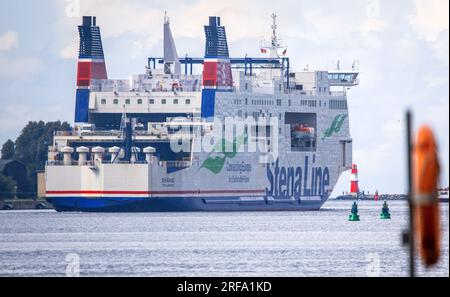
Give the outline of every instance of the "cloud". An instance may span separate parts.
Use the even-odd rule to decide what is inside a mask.
[[[449,30],[449,0],[415,0],[415,14],[409,16],[409,20],[410,24],[417,34],[422,38],[428,41],[436,41],[440,33]]]
[[[0,51],[9,51],[13,49],[18,47],[19,43],[18,33],[14,31],[7,31],[7,32],[0,36]]]
[[[78,55],[78,43],[76,39],[74,39],[74,40],[60,51],[60,55],[59,56],[64,59],[77,59]]]
[[[380,32],[384,31],[387,27],[387,22],[386,22],[379,18],[367,18],[363,23],[359,29],[360,32],[364,35],[368,35],[372,32]]]
[[[13,80],[27,80],[32,78],[32,75],[38,72],[42,69],[42,63],[40,59],[35,57],[16,57],[18,58],[4,57],[0,56],[0,65],[3,65],[0,68],[0,79]]]

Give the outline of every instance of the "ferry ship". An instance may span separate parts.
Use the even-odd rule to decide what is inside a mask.
[[[329,197],[340,175],[352,167],[352,139],[350,135],[347,90],[358,84],[358,72],[353,66],[351,70],[316,70],[292,71],[286,47],[281,46],[278,36],[276,15],[272,14],[271,39],[267,44],[261,43],[261,57],[230,57],[225,27],[220,17],[212,16],[204,27],[205,39],[205,56],[179,58],[167,15],[163,19],[164,48],[163,57],[149,57],[144,72],[125,79],[108,78],[100,30],[95,16],[84,16],[78,29],[80,38],[74,127],[72,131],[57,131],[49,151],[45,170],[46,198],[59,211],[114,212],[225,211],[281,211],[318,210]]]

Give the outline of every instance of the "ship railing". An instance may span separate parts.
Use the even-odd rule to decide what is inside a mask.
[[[111,87],[91,86],[91,92],[105,92],[109,93],[113,92],[122,93],[133,93],[137,92],[148,93],[172,92],[199,92],[202,90],[202,86],[200,84],[194,85],[188,85],[190,84],[179,87],[174,88],[170,87],[153,87],[147,88],[143,87],[135,88],[126,87],[118,88]]]
[[[294,89],[290,88],[292,89],[286,89],[285,92],[287,94],[291,94],[309,96],[314,96],[319,95],[328,96],[332,96],[339,97],[346,96],[346,92],[344,91],[335,91],[319,92],[315,90],[298,90]]]
[[[61,160],[53,160],[49,161],[46,161],[46,166],[79,166],[79,162],[75,160],[72,160],[70,164],[66,164]],[[85,161],[83,166],[92,166],[92,167],[99,163],[97,162],[99,161],[96,162],[92,160]],[[114,164],[130,164],[132,163],[128,161],[115,160]],[[147,164],[148,162],[144,160],[140,160],[139,161],[135,161],[131,164],[142,164]],[[103,160],[102,159],[101,164],[112,164],[110,160]],[[171,167],[175,167],[177,166],[173,166]]]
[[[192,162],[190,161],[161,161],[161,164],[165,164],[167,168],[168,167],[184,168],[192,166]]]
[[[78,132],[74,131],[55,131],[54,135],[57,136],[78,136],[79,134]]]
[[[338,97],[346,96],[347,93],[344,91],[331,91],[328,93],[332,96],[340,96]]]
[[[65,137],[72,136],[120,136],[121,132],[118,130],[97,130],[95,131],[57,131],[55,132],[55,136]]]
[[[103,131],[101,130],[97,130],[95,131],[83,131],[77,132],[76,136],[77,135],[82,136],[120,136],[121,134],[122,133],[118,130],[107,130]]]
[[[51,160],[47,161],[46,162],[46,166],[78,166],[78,161],[76,161],[72,160],[70,164],[70,165],[65,164],[62,160]],[[94,163],[91,161],[86,161],[86,165],[91,165]]]
[[[76,160],[72,160],[70,164],[66,164],[61,160],[53,160],[49,161],[46,161],[46,166],[79,166],[79,162]],[[88,160],[84,162],[84,166],[95,166],[95,162],[92,160]],[[103,159],[102,164],[106,164],[111,163],[111,162],[104,160]],[[118,163],[120,162],[115,162]]]

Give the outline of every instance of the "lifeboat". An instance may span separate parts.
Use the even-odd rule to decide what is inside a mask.
[[[293,125],[292,131],[293,135],[296,139],[313,138],[315,135],[315,129],[306,124],[299,124],[294,126]]]

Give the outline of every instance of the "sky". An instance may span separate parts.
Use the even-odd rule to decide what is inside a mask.
[[[415,129],[424,124],[431,126],[437,137],[442,171],[440,185],[449,186],[449,0],[317,0],[229,0],[225,1],[207,0],[126,0],[17,0],[3,1],[0,15],[0,145],[10,138],[15,140],[26,123],[33,120],[53,121],[57,120],[73,122],[74,114],[76,66],[78,43],[77,25],[81,23],[81,15],[95,15],[102,34],[108,74],[112,78],[128,78],[131,74],[142,73],[148,56],[162,56],[162,22],[164,11],[168,12],[179,55],[203,56],[204,44],[203,25],[207,24],[209,15],[220,15],[226,28],[231,56],[259,56],[261,40],[270,38],[271,13],[277,13],[279,34],[286,45],[293,69],[301,72],[307,64],[310,69],[321,70],[334,69],[338,59],[342,68],[350,68],[354,60],[360,61],[360,85],[349,91],[350,126],[354,144],[354,161],[359,167],[360,188],[365,191],[385,193],[402,193],[406,192],[405,110],[412,109]],[[336,186],[335,195],[349,190],[349,174],[345,173]]]

